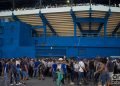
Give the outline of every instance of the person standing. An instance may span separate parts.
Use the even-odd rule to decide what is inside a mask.
[[[28,69],[27,64],[24,58],[21,62],[21,64],[22,76],[23,80],[27,80],[28,78]]]
[[[2,70],[3,66],[2,68],[2,63],[0,59],[0,77],[2,74]]]
[[[71,83],[69,84],[73,85],[74,83],[74,66],[73,62],[75,61],[71,60],[70,62],[70,66],[71,72],[70,73]]]
[[[61,66],[62,71],[63,75],[62,83],[65,84],[66,74],[67,76],[67,67],[64,60],[63,59]]]
[[[79,76],[78,80],[78,84],[82,84],[80,80],[84,80],[84,72],[86,69],[85,70],[85,65],[83,61],[81,59],[79,62],[79,71],[78,72]]]
[[[34,62],[32,58],[29,63],[29,75],[31,79],[33,76],[33,72]]]
[[[19,85],[17,77],[17,70],[16,63],[15,59],[12,59],[10,62],[9,67],[10,65],[10,72],[9,70],[10,78],[10,85],[13,85],[15,81],[16,85]]]
[[[74,81],[77,82],[78,82],[78,77],[79,65],[78,61],[75,61],[74,66],[74,78],[75,76]]]
[[[37,58],[37,60],[35,60],[34,64],[34,68],[33,77],[38,77],[38,74],[40,62]]]
[[[117,74],[120,74],[120,60],[118,58],[116,62],[116,68],[117,66],[116,70],[117,68]]]
[[[108,82],[109,86],[111,84],[112,76],[112,75],[114,71],[114,64],[111,59],[112,58],[109,58],[107,64],[106,63],[108,71],[108,72],[110,79],[109,84]]]
[[[57,59],[59,60],[57,66],[57,73],[56,71],[57,75],[57,86],[60,86],[65,83],[62,82],[63,78],[63,74],[62,67],[62,63],[63,59],[61,58]]]
[[[39,60],[40,61],[40,65],[38,67],[39,71],[38,69],[38,79],[40,80],[44,80],[45,79],[44,74],[45,70],[45,66],[44,63],[43,63]]]
[[[56,77],[57,65],[55,59],[53,62],[52,69],[52,73],[53,81],[56,81]]]
[[[89,79],[92,80],[94,79],[94,70],[95,72],[94,60],[90,60],[89,63]]]
[[[3,66],[4,65],[3,69],[4,75],[5,86],[9,85],[8,84],[9,76],[9,60],[4,60]],[[11,84],[10,83],[10,85],[11,85]]]
[[[100,73],[100,75],[98,85],[106,86],[110,86],[108,84],[110,80],[110,79],[107,67],[106,62],[107,64],[107,59],[105,58],[100,58],[100,67],[95,73],[95,74]]]

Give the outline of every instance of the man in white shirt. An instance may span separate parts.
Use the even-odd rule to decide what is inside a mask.
[[[79,71],[78,72],[79,76],[78,83],[80,84],[82,83],[79,83],[81,79],[85,78],[84,77],[85,65],[83,61],[81,60],[80,59],[79,66]]]
[[[79,63],[79,72],[84,72],[85,66],[84,62],[81,60]]]
[[[20,60],[18,58],[16,61],[16,66],[19,65],[20,65]]]

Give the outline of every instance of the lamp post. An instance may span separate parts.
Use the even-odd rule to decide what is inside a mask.
[[[91,10],[91,5],[92,1],[90,0],[90,8]]]
[[[109,0],[109,10],[110,8],[111,0]]]
[[[39,5],[40,3],[39,7],[41,13],[42,4],[42,0],[39,0]]]
[[[15,2],[16,1],[12,0],[12,14],[15,8]]]

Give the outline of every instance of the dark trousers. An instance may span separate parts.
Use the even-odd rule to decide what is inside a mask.
[[[0,77],[2,74],[2,69],[0,69]]]
[[[10,75],[10,82],[11,84],[14,83],[15,80],[15,83],[19,83],[17,81],[17,72],[11,72]]]
[[[63,74],[63,79],[61,80],[62,84],[65,84],[64,80],[66,79],[66,74]]]
[[[94,77],[94,82],[97,83],[99,82],[99,79],[100,73],[97,73]]]
[[[32,79],[33,75],[33,67],[30,66],[29,69],[29,75]]]
[[[70,77],[71,77],[71,81],[74,82],[74,72],[75,71],[71,70]]]
[[[78,72],[74,72],[74,82],[77,83],[78,81],[79,76]]]

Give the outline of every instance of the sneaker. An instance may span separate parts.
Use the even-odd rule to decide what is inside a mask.
[[[82,84],[80,81],[79,84]]]
[[[19,85],[19,83],[16,83],[16,85]]]
[[[70,85],[74,85],[73,81],[72,83],[71,81]]]
[[[12,86],[15,84],[9,84]]]
[[[17,84],[21,85],[23,83],[20,82]]]

